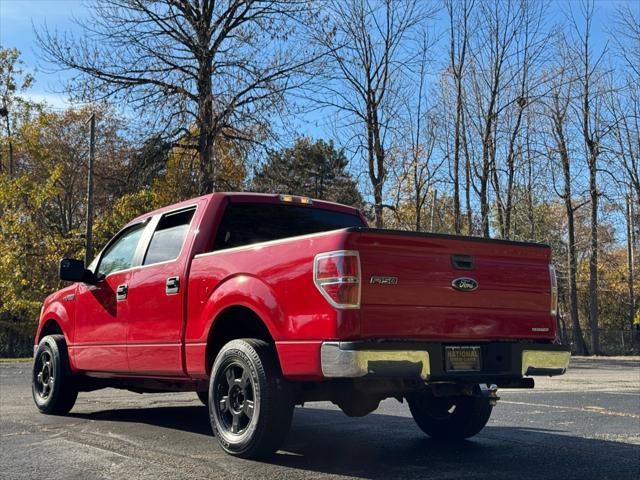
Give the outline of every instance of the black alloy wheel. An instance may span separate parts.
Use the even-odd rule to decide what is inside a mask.
[[[48,335],[41,340],[36,350],[32,371],[32,395],[38,409],[44,414],[66,414],[73,408],[78,394],[76,382],[70,369],[65,339],[63,335]]]
[[[209,394],[211,401],[208,405],[211,425],[220,446],[229,454],[245,458],[263,457],[273,453],[281,446],[289,430],[293,412],[293,398],[290,384],[282,375],[276,351],[273,345],[259,339],[239,339],[231,341],[222,347],[213,364],[210,377]]]
[[[247,428],[252,420],[255,408],[254,391],[254,384],[245,366],[240,361],[234,361],[226,366],[220,373],[221,378],[216,381],[216,386],[214,400],[218,416],[221,420],[226,430],[233,434],[242,434]]]

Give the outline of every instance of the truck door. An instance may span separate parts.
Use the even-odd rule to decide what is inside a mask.
[[[153,220],[154,230],[140,266],[133,271],[129,284],[129,321],[127,327],[127,354],[130,371],[134,373],[167,376],[183,375],[182,352],[183,323],[186,297],[185,293],[186,289],[190,247],[195,232],[189,235],[196,206],[165,213]]]
[[[94,285],[80,284],[76,294],[76,307],[75,342],[71,349],[71,354],[76,368],[84,371],[107,372],[128,372],[126,350],[126,328],[128,316],[128,285],[132,272],[130,268],[136,264],[137,252],[146,223],[141,222],[122,231],[109,243],[99,260],[96,270],[99,281]]]

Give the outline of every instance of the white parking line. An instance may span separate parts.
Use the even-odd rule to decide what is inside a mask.
[[[640,414],[637,414],[625,412],[619,412],[606,409],[602,407],[595,406],[577,407],[562,406],[545,404],[501,400],[500,403],[539,407],[545,407],[554,409],[565,410],[579,411],[587,413],[595,413],[603,415],[627,417],[638,419],[640,419]]]

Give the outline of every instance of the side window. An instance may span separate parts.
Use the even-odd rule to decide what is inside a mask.
[[[144,229],[145,224],[139,224],[124,232],[119,239],[114,242],[102,256],[98,268],[98,276],[106,276],[113,272],[126,269],[132,267],[135,252]]]
[[[142,265],[147,265],[176,259],[179,255],[186,237],[195,208],[166,214],[160,220],[153,235]]]

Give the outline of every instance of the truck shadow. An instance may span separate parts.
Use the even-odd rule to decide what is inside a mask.
[[[337,411],[312,408],[297,408],[290,434],[282,449],[275,455],[260,462],[263,469],[269,465],[280,468],[292,469],[292,476],[305,476],[296,470],[369,479],[412,478],[491,478],[521,478],[525,479],[574,478],[640,478],[640,445],[636,445],[574,436],[560,429],[489,426],[473,439],[454,444],[439,443],[428,438],[417,428],[411,418],[374,413],[364,418],[352,419]],[[205,407],[188,406],[114,410],[72,415],[79,418],[97,420],[142,423],[161,428],[212,436]]]

